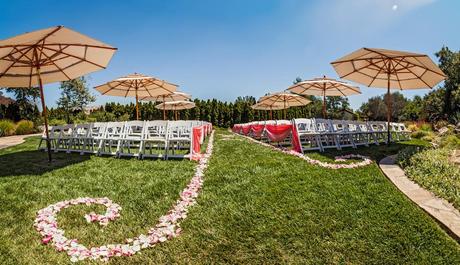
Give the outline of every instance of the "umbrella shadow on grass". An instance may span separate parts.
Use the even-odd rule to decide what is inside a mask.
[[[48,156],[46,152],[35,150],[28,150],[0,155],[0,178],[5,177],[23,175],[39,175],[61,168],[78,163],[80,163],[90,159],[90,155],[81,155],[74,153],[69,154],[65,153],[52,153],[52,163],[48,162]]]

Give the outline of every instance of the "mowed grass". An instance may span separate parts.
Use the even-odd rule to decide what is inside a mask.
[[[152,248],[144,250],[134,256],[110,259],[110,264],[277,264],[281,263],[314,264],[460,264],[460,247],[425,213],[407,199],[383,176],[376,164],[362,168],[334,170],[311,165],[300,159],[271,150],[219,129],[216,138],[214,153],[206,172],[204,185],[197,204],[191,208],[187,219],[182,222],[183,235]],[[169,209],[192,176],[195,163],[188,161],[143,161],[62,154],[55,155],[56,160],[51,166],[47,166],[45,153],[34,151],[37,141],[33,139],[20,146],[0,151],[0,196],[2,200],[0,207],[0,264],[69,264],[69,259],[65,253],[58,253],[52,247],[41,244],[39,235],[32,226],[36,211],[58,201],[83,196],[108,197],[122,206],[121,218],[111,223],[103,230],[96,224],[86,224],[82,216],[93,208],[82,206],[66,209],[59,213],[58,219],[67,236],[78,238],[81,243],[92,245],[123,242],[124,238],[135,236],[155,225],[159,217]],[[343,151],[371,155],[376,158],[399,149],[402,145],[392,145],[390,150],[385,146]],[[328,160],[336,153],[330,152],[326,154],[310,154],[316,158]]]

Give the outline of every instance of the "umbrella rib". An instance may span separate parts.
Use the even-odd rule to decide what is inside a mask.
[[[63,69],[62,69],[49,57],[43,52],[43,45],[41,50],[40,48],[40,57],[43,53],[44,56],[48,58],[48,61],[49,59],[51,63],[55,65],[56,68],[66,76],[67,79],[68,77],[68,81],[69,80],[73,79],[71,78],[65,73]]]
[[[444,74],[441,69],[441,72],[443,73],[440,73],[430,69],[423,64],[423,63],[418,60],[418,58],[414,57],[415,61],[416,60],[423,65],[425,69],[436,74],[440,75],[444,77],[446,77],[445,72]]]
[[[365,66],[358,68],[355,67],[353,61],[351,61],[354,69],[353,71],[345,75],[339,77],[342,78],[343,78],[354,73],[358,72],[364,74],[361,72],[360,71],[366,68],[370,65],[376,66],[374,67],[381,68],[375,64],[378,63],[385,61],[384,60],[384,58],[377,58],[381,61],[374,62],[370,61],[369,63],[368,59],[370,58],[366,59],[369,64]],[[371,76],[367,75],[370,77],[373,77]]]
[[[1,74],[0,72],[0,78],[6,75],[6,74],[14,65],[15,64],[26,54],[31,50],[33,49],[33,46],[29,46],[31,47],[23,54],[22,54],[12,62],[12,64],[7,67]]]
[[[11,51],[7,54],[0,58],[0,60],[6,60],[4,59],[10,56],[14,58],[14,56],[13,55],[21,51],[29,49],[27,52],[30,51],[31,46],[26,46],[20,49],[16,48],[19,46],[12,46],[15,51]],[[0,47],[1,50],[4,47]]]
[[[403,90],[403,88],[399,78],[398,74],[395,74],[395,76],[400,88],[400,90]]]
[[[384,71],[384,67],[380,67],[378,71],[374,77],[373,77],[371,81],[371,82],[366,86],[371,87],[372,83],[376,80],[379,74],[382,73],[383,69]],[[391,60],[387,59],[388,63],[389,64]],[[382,61],[385,63],[385,60]]]
[[[422,79],[421,76],[419,76],[415,73],[408,67],[405,67],[407,70],[415,76],[417,77],[416,79],[420,80],[426,85],[430,88],[432,88],[432,86],[431,86],[425,82],[426,81]],[[398,64],[402,66],[402,65],[398,63]]]
[[[60,50],[60,53],[67,55],[76,59],[80,59],[82,63],[83,62],[86,62],[94,65],[103,69],[107,68],[103,66],[93,62],[85,59],[85,58],[78,57],[78,56],[67,53],[62,50],[61,52]],[[46,47],[46,49],[51,50],[57,52],[59,52],[58,50],[52,49],[48,47]]]

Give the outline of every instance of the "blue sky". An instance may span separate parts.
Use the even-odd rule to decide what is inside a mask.
[[[435,59],[434,53],[444,45],[458,51],[460,44],[460,19],[458,13],[460,9],[460,0],[343,0],[309,1],[285,0],[258,0],[106,1],[45,1],[14,1],[0,0],[2,11],[0,18],[0,40],[25,32],[58,25],[63,25],[119,48],[107,69],[91,74],[89,80],[92,92],[97,96],[96,106],[108,101],[129,102],[134,99],[102,96],[92,87],[126,74],[137,72],[157,77],[180,85],[180,89],[202,99],[213,98],[232,102],[238,96],[251,95],[257,98],[267,93],[286,89],[297,76],[308,79],[324,75],[337,77],[329,62],[361,47],[372,47],[404,50],[425,53]],[[360,86],[363,94],[349,98],[353,108],[357,108],[370,97],[384,93],[384,90]],[[59,96],[58,84],[50,84],[45,87],[47,104],[53,106]],[[406,91],[405,96],[423,95],[430,90]]]

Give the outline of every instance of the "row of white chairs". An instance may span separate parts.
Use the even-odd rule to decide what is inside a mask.
[[[137,121],[96,123],[78,124],[73,124],[58,126],[53,126],[49,128],[49,137],[52,150],[56,152],[62,151],[69,152],[77,152],[81,154],[90,153],[98,155],[109,155],[119,157],[136,157],[140,159],[149,158],[191,158],[193,144],[193,128],[199,126],[203,126],[204,130],[201,134],[200,143],[202,143],[206,134],[210,133],[210,123],[201,121],[170,121],[157,120],[153,121]],[[46,135],[44,131],[39,145],[39,149],[45,149],[44,143],[46,139]]]
[[[248,125],[263,124],[261,125],[270,124],[289,124],[294,125],[297,132],[297,136],[302,148],[302,152],[312,150],[324,151],[325,149],[334,148],[339,150],[346,147],[356,148],[361,145],[368,146],[372,144],[378,145],[382,143],[387,143],[387,123],[379,121],[370,121],[366,122],[347,120],[341,120],[319,119],[314,118],[310,119],[294,119],[291,121],[284,120],[278,121],[260,121],[237,125],[237,128]],[[404,123],[390,123],[390,141],[401,141],[410,139],[410,132],[406,127]],[[262,132],[260,140],[265,141],[269,141]],[[291,139],[285,139],[284,143],[289,142]],[[256,137],[249,132],[249,136]],[[239,133],[242,133],[240,129]]]

